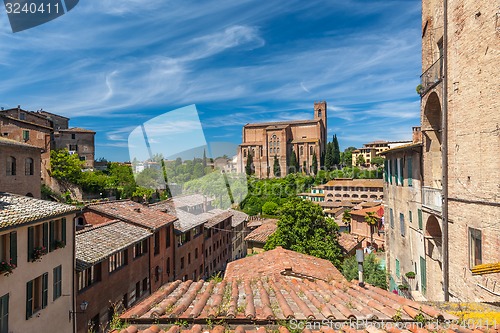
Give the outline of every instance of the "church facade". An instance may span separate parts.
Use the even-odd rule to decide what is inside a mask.
[[[327,103],[324,101],[314,103],[314,117],[310,120],[299,120],[279,122],[253,123],[244,125],[242,133],[242,143],[238,147],[238,171],[245,172],[245,167],[250,154],[252,157],[254,174],[260,178],[270,178],[278,176],[274,174],[274,164],[275,158],[279,161],[280,169],[280,176],[284,176],[293,171],[293,166],[289,165],[292,152],[295,152],[299,167],[299,171],[310,173],[312,169],[313,157],[315,154],[318,165],[318,169],[321,165],[321,160],[326,148],[327,138]]]

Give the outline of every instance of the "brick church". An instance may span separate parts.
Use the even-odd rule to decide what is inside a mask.
[[[312,168],[313,155],[315,154],[318,162],[318,167],[321,167],[321,157],[324,153],[327,141],[327,103],[324,101],[314,103],[314,117],[310,120],[300,120],[246,124],[243,128],[242,139],[242,143],[238,148],[238,170],[244,172],[249,154],[252,154],[255,175],[260,178],[275,177],[273,170],[275,155],[279,162],[282,177],[289,173],[289,160],[294,150],[301,170],[309,173]]]

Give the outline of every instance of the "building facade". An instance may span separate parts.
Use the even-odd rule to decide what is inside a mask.
[[[0,137],[0,191],[24,195],[37,198],[41,198],[41,149],[37,147],[12,140]]]
[[[444,299],[467,301],[496,301],[500,292],[500,254],[498,250],[500,236],[498,220],[500,216],[500,200],[498,189],[500,181],[498,156],[500,152],[498,141],[498,125],[500,121],[498,89],[500,78],[498,66],[500,48],[498,43],[499,33],[498,3],[473,0],[424,0],[422,8],[422,72],[420,89],[423,142],[423,171],[422,206],[425,229],[433,239],[442,239],[441,267]]]
[[[71,225],[77,208],[71,206],[8,193],[0,192],[0,255],[1,259],[0,274],[0,327],[3,332],[24,332],[33,331],[36,326],[48,332],[73,332],[74,326],[73,316],[74,308],[73,272],[74,262],[74,234]]]
[[[355,236],[358,236],[358,239],[363,239],[360,245],[364,248],[372,248],[374,251],[385,250],[385,245],[384,226],[382,222],[383,210],[382,206],[375,206],[373,207],[351,211],[350,233]],[[368,213],[372,213],[377,222],[376,226],[370,226],[365,219]],[[373,242],[371,241],[373,236]]]
[[[363,145],[363,147],[355,150],[352,153],[352,165],[357,166],[362,166],[371,167],[373,158],[380,156],[381,153],[387,150],[398,146],[408,144],[412,141],[386,141],[380,140],[378,141],[374,141]],[[363,156],[362,160],[365,163],[359,163],[360,156]]]
[[[247,124],[243,127],[242,138],[242,143],[238,148],[238,158],[239,164],[237,168],[239,172],[245,172],[245,168],[249,155],[252,155],[254,173],[258,178],[277,177],[274,173],[274,160],[277,159],[280,167],[280,176],[286,176],[289,172],[289,162],[293,151],[295,153],[299,169],[309,173],[313,162],[313,156],[315,156],[319,167],[324,153],[327,141],[327,102],[314,102],[314,116],[312,120],[304,120]],[[292,170],[295,172],[300,170]]]
[[[57,130],[53,133],[54,143],[54,149],[68,149],[70,154],[76,154],[79,156],[80,160],[85,162],[84,168],[89,169],[94,169],[94,163],[95,154],[94,149],[95,145],[94,142],[95,132],[93,131],[81,128],[62,128]]]

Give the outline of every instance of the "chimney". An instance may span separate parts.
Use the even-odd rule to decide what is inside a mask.
[[[421,127],[419,126],[412,128],[412,142],[415,143],[421,143],[422,141],[422,136]]]

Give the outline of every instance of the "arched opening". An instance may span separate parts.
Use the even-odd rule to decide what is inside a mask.
[[[34,175],[34,162],[32,158],[26,158],[25,163],[25,175]]]
[[[11,156],[10,155],[7,159],[6,166],[6,174],[7,176],[11,176],[16,175],[16,158]]]
[[[349,194],[344,194],[343,197],[345,198],[349,198],[350,197]]]
[[[358,194],[354,194],[353,193],[352,198],[359,198],[359,195]]]
[[[370,195],[370,198],[373,199],[377,199],[377,195]]]
[[[442,233],[440,223],[434,215],[430,215],[427,221],[425,229],[425,237],[427,241],[426,244],[426,255],[435,260],[441,261],[442,237]]]
[[[425,241],[425,261],[420,263],[425,266],[425,271],[421,272],[424,276],[423,281],[442,281],[442,261],[441,257],[442,249],[442,231],[440,221],[436,216],[430,215],[427,219],[425,227],[424,237]],[[422,281],[422,291],[428,295],[433,295],[432,298],[439,299],[442,294],[442,285],[438,284],[428,283],[424,286]]]
[[[368,195],[364,194],[360,196],[362,197],[361,198],[365,199],[368,198]]]
[[[436,188],[441,188],[442,168],[441,147],[442,137],[441,133],[442,127],[441,116],[442,118],[441,102],[436,92],[432,92],[429,96],[425,104],[422,127],[424,148],[424,154],[427,155],[424,159],[424,170],[428,170],[424,176],[425,182],[424,186],[430,186]]]

